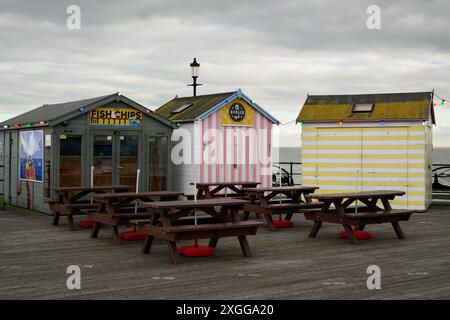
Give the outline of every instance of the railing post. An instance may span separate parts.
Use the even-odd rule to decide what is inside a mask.
[[[289,183],[293,185],[294,184],[293,177],[293,163],[291,160],[290,165],[290,179]]]

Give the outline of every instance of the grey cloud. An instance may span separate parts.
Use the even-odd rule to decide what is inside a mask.
[[[287,121],[295,118],[307,94],[410,91],[435,89],[439,94],[450,99],[450,38],[448,17],[450,1],[348,1],[268,1],[164,1],[160,0],[98,1],[24,1],[0,0],[0,118],[5,118],[42,104],[89,97],[119,91],[151,108],[158,106],[175,95],[190,95],[188,62],[196,55],[201,63],[200,81],[205,85],[198,90],[202,93],[232,90],[240,87],[260,104],[282,120]],[[72,4],[80,5],[82,12],[82,29],[73,31],[66,30],[66,7]],[[374,3],[381,7],[382,30],[371,31],[366,28],[366,7]],[[440,133],[435,141],[448,143]],[[293,128],[286,131],[286,138],[293,137]],[[450,118],[448,112],[443,111],[439,117]]]

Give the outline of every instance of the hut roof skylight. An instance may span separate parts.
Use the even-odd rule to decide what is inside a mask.
[[[352,112],[372,112],[374,107],[374,104],[372,103],[357,103],[355,104],[354,104]]]
[[[180,113],[187,109],[193,105],[193,103],[186,103],[188,104],[183,104],[183,105],[177,108],[172,111],[171,110],[171,114],[175,114]]]

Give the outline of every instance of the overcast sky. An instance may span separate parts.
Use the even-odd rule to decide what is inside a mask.
[[[450,0],[424,1],[331,1],[319,0],[303,1],[263,0],[248,1],[178,0],[155,0],[99,1],[89,0],[54,1],[44,0],[36,1],[0,0],[0,121],[47,103],[55,103],[104,95],[118,91],[152,110],[176,96],[191,95],[189,64],[195,55],[201,65],[199,94],[227,91],[240,88],[255,101],[283,122],[295,120],[307,94],[339,94],[417,91],[434,91],[441,96],[450,100]],[[437,103],[437,126],[434,132],[434,146],[450,146],[450,102],[443,107]],[[282,127],[282,146],[296,146],[300,144],[300,127],[292,124]],[[66,26],[67,6],[77,4],[81,9],[81,30],[69,30]],[[381,10],[381,30],[368,30],[366,23],[369,16],[366,11],[369,5],[378,5]]]

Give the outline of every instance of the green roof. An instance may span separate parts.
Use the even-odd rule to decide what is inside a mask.
[[[187,97],[177,97],[166,103],[154,111],[158,114],[174,122],[184,122],[193,121],[219,103],[235,94],[236,90],[232,92],[229,92]],[[177,109],[181,111],[177,113]]]
[[[309,95],[302,108],[297,118],[297,122],[323,122],[346,121],[377,121],[382,120],[386,121],[413,120],[428,120],[431,115],[432,123],[435,123],[434,111],[432,103],[433,97],[433,92],[413,92],[411,93],[397,93],[346,95]],[[372,112],[353,112],[354,104],[370,103],[374,105]]]
[[[63,116],[80,108],[88,106],[91,104],[116,95],[116,93],[111,94],[98,97],[74,101],[60,103],[54,104],[45,104],[39,107],[35,108],[31,110],[9,119],[0,123],[0,126],[8,125],[11,126],[15,124],[37,123],[41,121],[48,122]]]
[[[149,116],[175,129],[175,124],[163,117],[153,112],[147,108],[122,95],[117,92],[112,94],[87,99],[53,104],[45,104],[41,106],[7,120],[0,123],[0,130],[3,130],[5,126],[14,129],[14,125],[17,124],[23,125],[28,124],[36,125],[43,121],[47,126],[49,122],[55,122],[54,125],[61,119],[74,117],[80,115],[80,108],[83,108],[86,113],[90,108],[94,108],[113,101],[121,101],[143,112]]]

